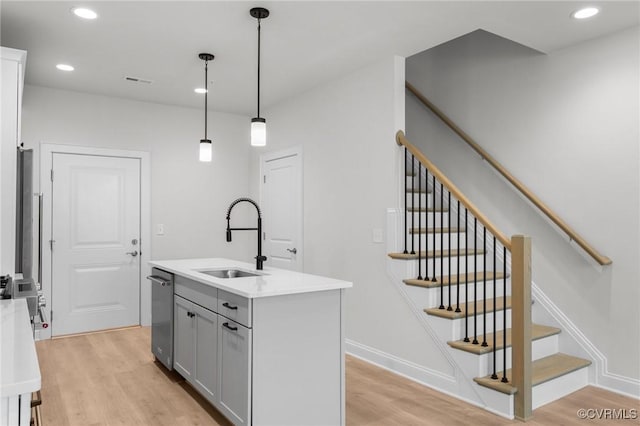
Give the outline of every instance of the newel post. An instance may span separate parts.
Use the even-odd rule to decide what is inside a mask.
[[[532,418],[532,335],[531,304],[532,300],[531,291],[531,238],[527,236],[516,235],[511,238],[512,254],[512,373],[512,381],[517,390],[515,397],[515,416],[518,420],[526,421]]]

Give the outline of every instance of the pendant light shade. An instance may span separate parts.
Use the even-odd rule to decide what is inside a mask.
[[[263,118],[257,117],[251,119],[251,146],[266,146],[266,120]]]
[[[251,119],[251,146],[266,146],[266,119],[260,117],[260,75],[261,29],[261,20],[269,16],[269,12],[266,8],[257,7],[250,10],[250,15],[258,20],[258,50],[257,73],[257,116]]]
[[[205,98],[205,115],[204,119],[205,129],[205,134],[204,139],[200,139],[199,152],[199,161],[204,162],[212,162],[212,141],[207,138],[207,122],[208,116],[207,112],[208,100],[208,62],[214,59],[214,55],[209,53],[200,53],[198,56],[200,59],[205,61],[205,92],[204,90]]]
[[[201,139],[200,141],[199,154],[199,161],[204,162],[211,162],[212,160],[212,144],[211,140],[205,139]]]

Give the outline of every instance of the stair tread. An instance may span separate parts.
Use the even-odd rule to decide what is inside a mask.
[[[538,385],[591,365],[591,361],[562,353],[558,353],[532,362],[532,386]],[[474,381],[481,385],[506,394],[515,394],[517,390],[511,383],[512,375],[512,369],[506,370],[506,376],[509,381],[508,383],[502,383],[500,379],[492,379],[490,375],[484,377],[474,378]]]
[[[406,191],[408,193],[422,193],[422,194],[426,193],[430,193],[432,192],[431,189],[424,188],[418,189],[420,188],[407,188]]]
[[[430,208],[422,207],[423,208],[415,207],[407,207],[407,211],[412,213],[419,212],[434,212],[438,213],[440,212],[447,213],[450,211],[446,208],[434,208],[428,207]]]
[[[439,227],[434,228],[410,228],[409,233],[413,234],[438,233],[452,233],[465,232],[465,229],[456,227],[445,228]]]
[[[428,288],[440,287],[442,281],[442,285],[448,285],[450,281],[452,285],[457,284],[459,279],[460,284],[463,284],[474,281],[474,273],[468,273],[470,274],[453,275],[441,277],[436,277],[436,281],[427,280],[407,279],[403,280],[404,283],[408,285],[417,286]],[[478,282],[484,281],[486,276],[486,280],[493,280],[495,275],[496,280],[504,278],[504,274],[501,272],[486,271],[484,272],[477,272],[477,278]]]
[[[422,258],[429,257],[441,257],[441,253],[443,257],[454,257],[458,255],[458,249],[448,250],[440,251],[442,250],[430,251],[423,251],[419,252]],[[389,253],[388,256],[393,259],[413,260],[418,258],[418,253],[413,254],[407,253]],[[483,254],[486,252],[484,250],[464,249],[460,249],[459,255],[464,255]]]
[[[484,300],[477,300],[475,306],[473,301],[461,304],[460,307],[461,312],[455,312],[455,309],[449,311],[446,309],[439,309],[439,307],[424,309],[424,312],[430,315],[436,316],[447,319],[455,319],[464,318],[466,311],[470,317],[475,313],[481,314],[484,313]],[[505,305],[505,298],[501,296],[496,298],[496,311],[502,311]],[[487,312],[493,312],[493,298],[489,299],[486,299],[486,304]],[[506,307],[511,309],[511,296],[506,296]]]
[[[493,349],[493,339],[494,333],[487,333],[486,339],[489,346],[483,346],[480,344],[473,344],[470,342],[464,342],[463,340],[451,341],[447,342],[451,347],[479,355],[491,352]],[[532,340],[536,340],[558,334],[562,331],[559,328],[536,324],[532,324]],[[503,341],[503,330],[501,330],[496,333],[496,349],[499,350],[504,348]],[[511,327],[507,331],[506,341],[507,339],[507,347],[511,347]]]

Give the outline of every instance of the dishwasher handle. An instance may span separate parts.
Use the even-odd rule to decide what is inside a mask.
[[[149,275],[151,276],[147,276],[146,278],[154,283],[160,284],[162,286],[169,286],[171,285],[170,281],[168,281],[159,276],[155,275]]]

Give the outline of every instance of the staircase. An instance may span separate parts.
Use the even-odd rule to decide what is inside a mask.
[[[590,361],[559,352],[558,336],[562,330],[548,325],[531,323],[531,285],[530,238],[522,236],[505,237],[442,173],[438,168],[405,138],[403,132],[398,132],[397,143],[404,147],[405,179],[404,185],[405,199],[403,227],[404,251],[389,254],[390,262],[402,263],[407,275],[402,281],[413,304],[423,307],[427,322],[437,338],[446,343],[446,349],[462,373],[463,378],[469,381],[485,408],[507,417],[525,420],[531,418],[533,409],[587,386]]]

